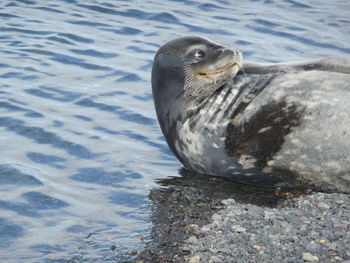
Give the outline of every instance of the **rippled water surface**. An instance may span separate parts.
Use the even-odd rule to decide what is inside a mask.
[[[181,166],[168,149],[161,135],[155,115],[150,87],[150,73],[154,54],[161,44],[175,37],[191,34],[203,35],[225,45],[238,48],[246,59],[264,62],[290,61],[335,55],[350,56],[350,2],[341,0],[333,1],[311,0],[298,2],[293,0],[239,1],[172,1],[44,0],[4,1],[0,2],[0,191],[0,262],[116,262],[124,252],[141,247],[140,237],[149,235],[151,206],[147,194],[156,185],[155,179],[177,176]]]

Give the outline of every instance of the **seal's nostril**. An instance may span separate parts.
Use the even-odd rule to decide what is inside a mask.
[[[230,49],[225,48],[221,48],[223,49],[220,49],[220,55],[228,55],[233,53],[234,55],[234,51]]]

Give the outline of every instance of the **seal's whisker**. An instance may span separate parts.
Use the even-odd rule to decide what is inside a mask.
[[[246,73],[244,69],[244,65],[241,69],[243,73],[245,79],[248,79]]]

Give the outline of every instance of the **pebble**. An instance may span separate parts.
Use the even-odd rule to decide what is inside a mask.
[[[191,238],[188,238],[187,242],[191,244],[197,244],[198,242],[198,241],[197,237],[193,236],[189,237]]]
[[[311,254],[311,253],[306,252],[302,254],[302,259],[306,262],[318,262],[318,257]]]
[[[318,245],[313,241],[312,241],[308,244],[307,244],[305,248],[307,249],[305,250],[312,252],[312,251],[316,251],[318,249]]]
[[[182,249],[182,251],[187,252],[191,251],[191,248],[187,246],[183,246]]]
[[[223,205],[228,206],[234,204],[236,202],[233,198],[229,198],[229,199],[222,200],[221,203]]]
[[[326,210],[330,209],[330,206],[326,203],[324,202],[320,202],[318,205],[319,208],[328,209]]]
[[[294,263],[298,261],[294,259],[296,258],[290,257],[289,256],[286,260],[287,263]]]
[[[209,248],[208,250],[212,253],[215,254],[219,251],[218,250],[213,248]]]
[[[197,263],[201,262],[201,256],[199,255],[195,255],[191,257],[188,262],[191,263]]]
[[[238,225],[233,225],[232,224],[231,229],[239,233],[246,232],[246,229],[245,228]]]
[[[287,221],[288,222],[294,224],[298,224],[300,221],[300,219],[296,216],[292,214],[287,214],[285,217],[285,218]]]
[[[200,229],[200,233],[205,233],[210,231],[211,229],[211,225],[206,225],[201,228]]]
[[[196,235],[199,234],[200,230],[199,226],[196,224],[191,224],[187,226],[188,231],[191,232],[191,233]]]
[[[230,215],[231,217],[238,216],[242,215],[242,211],[239,209],[230,209]]]
[[[216,256],[211,256],[209,260],[209,263],[220,263],[223,261],[221,259]]]
[[[221,216],[218,214],[214,214],[212,217],[212,219],[214,222],[217,221],[221,220]]]

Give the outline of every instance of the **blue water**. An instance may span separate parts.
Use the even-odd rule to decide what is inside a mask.
[[[152,225],[150,221],[151,205],[147,195],[152,188],[158,187],[154,180],[177,175],[181,166],[168,149],[163,139],[155,116],[150,86],[150,73],[154,54],[162,43],[176,37],[190,34],[203,35],[224,45],[238,48],[247,60],[263,62],[293,61],[328,56],[350,56],[350,2],[341,0],[331,1],[314,0],[300,1],[289,0],[215,1],[176,1],[30,0],[4,1],[0,3],[0,200],[0,262],[118,262],[124,253],[143,247],[141,236],[148,238]]]

